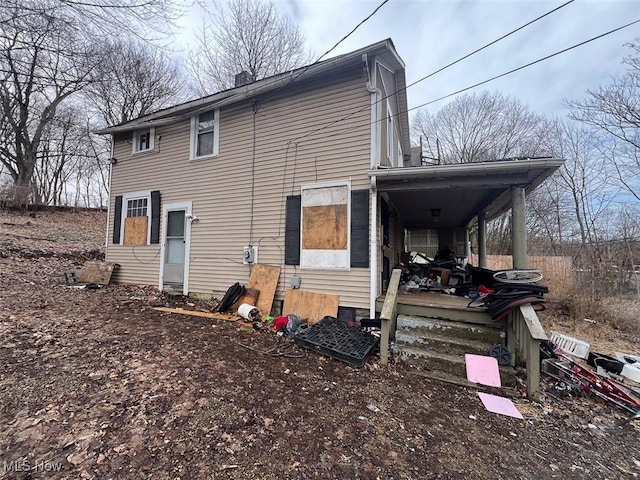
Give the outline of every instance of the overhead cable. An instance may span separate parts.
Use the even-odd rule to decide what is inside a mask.
[[[326,127],[334,125],[348,119],[354,115],[363,111],[374,105],[383,101],[392,96],[407,90],[409,88],[441,72],[446,69],[451,67],[462,61],[499,42],[553,13],[570,4],[576,0],[569,0],[563,4],[543,14],[500,37],[469,53],[425,76],[404,87],[389,94],[371,104],[354,111],[345,116],[326,125]],[[316,132],[313,131],[295,140],[300,140]],[[315,131],[323,130],[324,126]]]

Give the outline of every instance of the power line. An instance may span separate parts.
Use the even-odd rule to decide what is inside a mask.
[[[441,97],[436,99],[408,109],[404,113],[414,110],[418,108],[432,104],[463,92],[477,87],[508,75],[554,57],[561,54],[599,39],[635,24],[640,23],[640,19],[629,23],[574,45],[526,64],[467,87]]]
[[[317,64],[326,56],[338,47],[343,42],[348,38],[360,27],[376,14],[389,0],[383,0],[383,2],[376,7],[368,16],[358,23],[355,27],[315,61],[311,64],[304,67],[301,72],[294,77],[287,83],[274,91],[263,99],[261,101],[261,105],[265,103],[267,99],[272,97],[293,83],[313,66]]]
[[[435,71],[392,93],[391,93],[371,104],[354,111],[345,116],[326,125],[328,127],[341,122],[367,109],[372,106],[377,104],[396,94],[400,93],[417,84],[468,58],[514,34],[536,22],[557,11],[575,1],[576,0],[570,0],[565,3],[545,13],[502,36],[444,66]],[[295,140],[300,140],[316,132],[313,131]],[[315,131],[321,131],[324,126]]]
[[[361,26],[365,23],[379,11],[389,0],[384,0],[381,4],[377,6],[375,10],[371,13],[351,30],[350,32],[340,39],[337,43],[318,58],[315,63],[318,63],[322,58],[326,56],[334,50],[344,41],[350,36]]]
[[[541,62],[599,39],[635,24],[640,23],[640,19],[629,23],[574,45],[521,66],[459,90],[430,101],[424,103],[395,114],[387,116],[369,123],[371,125],[403,114],[428,105],[438,102],[442,100],[459,94],[524,69]],[[312,133],[316,133],[332,125],[332,123],[295,140],[297,141],[308,136]],[[349,132],[359,127],[354,127],[343,132],[329,135],[321,138],[330,138],[346,132]]]

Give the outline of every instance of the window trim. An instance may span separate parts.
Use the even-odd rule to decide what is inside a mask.
[[[122,207],[123,213],[121,216],[120,245],[124,245],[125,231],[125,222],[127,217],[128,207],[128,202],[131,200],[146,198],[147,200],[147,210],[146,215],[148,219],[147,222],[147,240],[146,245],[151,245],[151,212],[152,208],[151,199],[151,191],[147,189],[147,191],[131,192],[122,195]]]
[[[201,112],[191,117],[190,138],[190,161],[217,157],[219,154],[220,109],[214,109]],[[198,132],[197,132],[200,115],[211,112],[212,110],[214,114],[214,127],[213,152],[210,154],[198,156],[196,155],[197,151]]]
[[[309,270],[351,271],[351,227],[352,189],[351,180],[345,180],[343,181],[334,181],[320,182],[309,184],[302,184],[300,188],[301,203],[300,214],[300,269]],[[304,191],[332,187],[347,187],[347,237],[346,260],[346,266],[323,266],[309,265],[304,263],[303,247],[304,223]]]
[[[132,154],[135,155],[135,154],[148,153],[154,151],[155,145],[155,127],[151,127],[144,129],[134,130],[132,138]],[[148,131],[150,136],[149,143],[149,148],[142,150],[138,150],[139,142],[139,138],[141,133],[145,133]]]

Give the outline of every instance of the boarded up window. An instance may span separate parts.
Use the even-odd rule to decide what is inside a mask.
[[[313,206],[304,207],[303,214],[303,248],[308,249],[335,250],[343,250],[347,248],[347,204],[335,205]]]
[[[138,216],[136,217],[128,217],[125,219],[124,240],[124,245],[147,245],[147,235],[148,217],[144,216]]]
[[[348,268],[350,264],[349,248],[350,230],[350,185],[346,183],[341,185],[329,186],[310,186],[302,188],[302,200],[301,265],[308,267],[331,268]]]

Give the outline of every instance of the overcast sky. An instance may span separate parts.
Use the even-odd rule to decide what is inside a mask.
[[[330,56],[348,52],[390,37],[406,65],[407,83],[412,82],[428,74],[562,4],[567,0],[390,0],[381,10],[338,47]],[[410,108],[430,101],[558,51],[640,18],[640,0],[576,0],[560,10],[466,60],[411,88],[407,91]],[[607,82],[609,77],[623,72],[622,58],[631,52],[623,45],[640,37],[640,23],[474,90],[492,89],[520,99],[537,112],[552,115],[566,115],[563,99],[579,99],[588,88],[594,88]],[[383,0],[274,0],[280,11],[287,14],[298,23],[315,58],[325,52],[369,14]],[[430,105],[429,110],[436,111],[448,102],[453,98]]]

